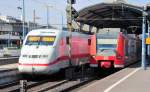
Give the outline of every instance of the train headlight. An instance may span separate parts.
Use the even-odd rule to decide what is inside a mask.
[[[94,58],[97,56],[92,56]]]

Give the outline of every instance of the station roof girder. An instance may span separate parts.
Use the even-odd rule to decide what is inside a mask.
[[[98,28],[122,28],[126,29],[132,26],[136,27],[137,25],[138,31],[135,31],[139,34],[141,33],[142,21],[143,12],[142,12],[144,8],[142,7],[132,5],[124,3],[101,3],[99,4],[98,4],[91,6],[85,8],[80,11],[79,12],[79,16],[76,20],[76,21],[81,23],[91,25],[89,26],[94,26]],[[148,13],[148,19],[150,19],[150,10],[146,12]]]

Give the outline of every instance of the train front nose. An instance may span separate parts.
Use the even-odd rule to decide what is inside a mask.
[[[45,74],[50,73],[48,70],[48,66],[43,66],[36,64],[19,64],[18,67],[20,73],[31,74]]]
[[[39,63],[35,63],[37,62],[33,63],[33,60],[32,63],[22,62],[21,61],[18,65],[19,72],[25,74],[52,74],[58,71],[55,66],[56,65],[49,65],[48,60],[43,60],[45,61],[39,60],[43,62]]]
[[[19,61],[18,65],[18,69],[20,73],[31,74],[49,74],[53,73],[52,66],[50,68],[49,64],[49,61],[47,57],[43,58],[40,56],[40,58],[34,58],[34,60],[32,55],[31,57],[33,58],[28,58],[29,56],[25,58],[20,58]]]
[[[49,46],[39,46],[38,48],[35,46],[29,46],[27,47],[23,47],[21,55],[19,59],[19,63],[18,68],[20,73],[35,74],[49,74],[53,73],[52,66],[49,66],[49,62],[50,64],[51,60],[53,60],[52,56],[53,54],[53,48]]]

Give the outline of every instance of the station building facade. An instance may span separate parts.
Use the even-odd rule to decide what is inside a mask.
[[[23,30],[22,26],[23,28],[22,23],[22,21],[11,16],[5,16],[1,15],[0,18],[0,48],[7,47],[19,47],[22,42],[23,39],[22,38],[23,33],[22,28]],[[35,25],[37,26],[37,24],[34,24],[31,22],[25,22],[25,34],[27,34],[29,30],[31,30],[35,28]]]

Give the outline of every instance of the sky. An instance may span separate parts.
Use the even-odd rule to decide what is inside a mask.
[[[36,19],[36,22],[40,24],[44,24],[45,25],[47,23],[46,18],[47,20],[46,7],[46,6],[50,6],[49,9],[49,23],[53,25],[58,27],[61,23],[62,25],[62,15],[63,17],[63,23],[66,24],[66,14],[65,10],[67,5],[67,0],[24,0],[25,2],[25,9],[26,21],[33,21],[33,12],[35,9],[36,17],[39,17],[39,19]],[[22,0],[1,0],[0,7],[0,13],[1,15],[5,15],[12,16],[16,18],[21,19],[22,11],[17,8],[18,7],[22,7]],[[103,2],[111,1],[113,0],[76,0],[76,4],[74,5],[75,9],[80,10],[88,6],[96,4]],[[144,6],[143,5],[150,3],[150,0],[127,0],[128,3],[138,5]]]

